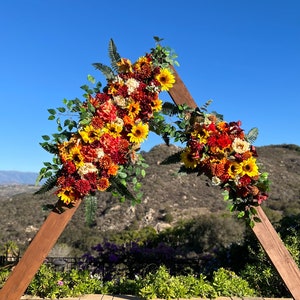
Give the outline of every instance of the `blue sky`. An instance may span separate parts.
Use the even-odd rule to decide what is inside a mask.
[[[47,109],[61,106],[63,98],[72,99],[83,95],[80,86],[87,83],[86,77],[89,73],[105,84],[103,76],[91,66],[95,62],[109,63],[107,52],[109,39],[113,38],[121,55],[134,61],[154,46],[153,36],[164,38],[163,45],[172,47],[178,55],[180,66],[176,69],[197,103],[201,105],[209,99],[214,100],[209,108],[223,114],[226,121],[242,120],[242,127],[246,131],[258,126],[259,136],[255,143],[256,146],[288,143],[300,145],[300,120],[299,116],[300,94],[300,0],[279,1],[275,0],[222,0],[150,1],[134,0],[130,1],[68,0],[9,0],[0,2],[0,36],[1,40],[0,71],[1,127],[0,170],[39,171],[44,162],[52,158],[39,144],[42,135],[55,133],[55,123],[49,121]],[[141,148],[147,151],[163,141],[151,134]],[[166,94],[160,96],[166,100],[170,99]]]

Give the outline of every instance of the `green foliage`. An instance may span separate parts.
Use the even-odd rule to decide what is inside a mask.
[[[249,287],[249,285],[247,281],[241,278],[234,273],[234,272],[220,268],[219,270],[214,272],[213,276],[213,280],[212,284],[217,293],[218,296],[232,297],[232,296],[236,297],[253,296],[255,295],[255,290]]]
[[[111,187],[107,191],[111,192],[113,196],[117,197],[122,203],[127,199],[131,201],[132,205],[139,203],[141,203],[143,195],[141,189],[142,185],[140,180],[146,176],[146,170],[145,170],[148,166],[141,154],[137,154],[137,159],[134,165],[128,165],[125,167],[121,165],[119,168],[117,176],[111,179]],[[129,183],[131,186],[131,191],[128,187]]]
[[[186,277],[182,276],[171,276],[165,267],[161,266],[155,273],[151,273],[147,274],[145,278],[140,283],[141,288],[139,292],[139,296],[145,299],[152,299],[157,298],[166,299],[187,298],[194,297],[198,296],[208,298],[213,298],[217,295],[214,289],[205,279],[205,277],[201,276],[197,279],[191,275]]]
[[[151,49],[151,53],[153,56],[153,64],[157,66],[166,67],[166,68],[170,66],[171,65],[175,65],[179,66],[179,63],[176,61],[177,55],[170,47],[164,47],[160,46],[159,42],[163,40],[163,39],[157,37],[153,37],[156,42],[156,47],[152,48]]]
[[[45,298],[55,299],[65,297],[79,296],[85,294],[94,294],[103,292],[102,287],[102,282],[98,278],[94,278],[90,276],[89,272],[85,271],[81,271],[74,269],[69,272],[59,272],[44,264],[43,264],[37,273],[28,287],[26,293],[28,294]]]
[[[256,139],[257,139],[258,133],[258,128],[252,128],[246,135],[246,137],[249,143],[253,144]]]
[[[165,266],[160,266],[158,270],[143,277],[137,277],[134,279],[121,278],[115,281],[102,282],[98,277],[92,276],[86,271],[81,271],[74,269],[68,272],[61,272],[55,271],[47,265],[43,264],[26,290],[26,294],[32,295],[44,298],[55,299],[65,297],[77,297],[84,294],[118,294],[138,296],[144,299],[152,299],[156,298],[167,299],[192,298],[194,297],[209,298],[214,298],[218,296],[235,296],[239,297],[250,296],[255,296],[254,290],[249,287],[247,282],[236,275],[234,272],[223,269],[216,271],[211,282],[203,275],[196,276],[191,274],[185,276],[181,275],[175,276],[170,274]]]
[[[1,289],[8,278],[11,272],[9,269],[5,268],[1,268],[0,271],[0,287]]]
[[[116,72],[118,71],[118,67],[117,63],[121,60],[121,56],[119,54],[117,50],[117,48],[113,40],[111,39],[110,38],[109,47],[109,56],[111,61],[111,65],[114,71]]]

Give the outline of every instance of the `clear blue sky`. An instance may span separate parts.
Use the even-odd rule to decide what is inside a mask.
[[[107,54],[108,40],[113,38],[121,55],[134,61],[154,46],[153,36],[164,38],[164,45],[173,48],[178,55],[179,66],[177,70],[197,103],[201,105],[209,99],[214,100],[209,108],[223,114],[226,121],[242,120],[242,127],[247,131],[253,127],[258,127],[259,135],[255,146],[289,143],[300,145],[300,0],[221,0],[151,1],[133,0],[129,1],[69,0],[9,0],[0,2],[0,34],[1,42],[0,69],[1,129],[0,170],[39,171],[45,161],[49,161],[52,157],[40,147],[41,135],[55,133],[55,124],[48,120],[47,109],[61,106],[63,98],[73,99],[82,95],[81,85],[85,84],[87,75],[91,74],[104,83],[103,76],[90,65],[95,62],[109,63]],[[152,134],[142,149],[147,151],[162,141]],[[167,94],[162,98],[169,99]]]

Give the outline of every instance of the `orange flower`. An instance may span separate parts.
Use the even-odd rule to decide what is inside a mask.
[[[106,177],[103,177],[99,179],[97,183],[97,189],[100,191],[104,191],[108,189],[106,188],[108,188],[110,184],[109,181]]]
[[[119,168],[118,165],[114,164],[112,164],[108,169],[107,174],[110,175],[114,176],[117,175],[118,169]]]

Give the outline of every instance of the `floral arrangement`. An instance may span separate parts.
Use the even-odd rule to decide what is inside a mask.
[[[40,172],[38,180],[48,179],[38,193],[44,192],[56,187],[55,193],[63,205],[70,205],[83,198],[91,200],[91,207],[95,205],[93,197],[96,191],[110,191],[123,201],[127,198],[140,203],[142,195],[138,176],[145,176],[146,165],[138,151],[142,142],[146,139],[150,130],[162,136],[168,145],[170,137],[185,144],[184,149],[166,159],[163,163],[182,162],[180,172],[204,174],[210,178],[213,185],[220,186],[224,191],[224,199],[230,202],[230,211],[238,211],[238,217],[247,219],[251,226],[259,220],[255,208],[268,198],[267,192],[269,188],[268,174],[260,171],[255,148],[252,144],[258,133],[256,127],[246,135],[239,122],[225,122],[222,116],[216,113],[206,113],[210,101],[200,108],[192,109],[184,105],[176,105],[168,102],[164,103],[159,99],[160,92],[169,90],[176,81],[171,66],[178,63],[173,59],[177,57],[171,49],[160,45],[161,39],[155,37],[156,45],[150,52],[139,58],[133,63],[128,59],[120,56],[112,39],[109,44],[109,55],[111,62],[111,67],[98,63],[92,64],[105,75],[107,83],[101,91],[101,82],[96,82],[92,76],[88,76],[89,81],[95,86],[91,89],[87,84],[81,87],[85,92],[84,101],[63,99],[65,106],[49,110],[49,120],[56,120],[58,132],[51,137],[44,135],[42,147],[54,155],[52,163],[46,162]],[[179,119],[173,125],[166,123],[164,115],[175,116]],[[131,180],[132,188],[136,195],[132,194],[128,187],[129,180]]]
[[[174,83],[175,79],[170,68],[175,56],[170,49],[159,45],[160,39],[156,38],[156,47],[133,63],[129,59],[123,58],[119,55],[112,39],[109,44],[109,54],[111,62],[111,67],[98,63],[93,64],[95,68],[101,71],[107,79],[107,84],[101,92],[101,83],[95,84],[95,80],[91,75],[87,79],[96,86],[92,89],[85,85],[81,87],[85,92],[83,102],[78,99],[72,100],[64,100],[65,106],[48,110],[50,114],[49,119],[56,120],[58,127],[58,133],[52,135],[52,139],[47,135],[43,136],[44,142],[40,144],[46,150],[54,154],[53,163],[47,162],[40,172],[39,180],[48,179],[39,192],[44,192],[56,187],[56,195],[66,206],[98,191],[110,191],[118,195],[123,199],[128,198],[137,202],[142,195],[133,196],[127,187],[127,180],[132,176],[135,190],[141,188],[136,175],[145,175],[143,159],[137,152],[142,142],[147,138],[151,126],[150,119],[155,119],[162,107],[162,102],[159,98],[160,91],[168,91]],[[61,116],[65,116],[64,121]]]
[[[222,115],[215,113],[207,113],[207,107],[211,101],[209,101],[201,108],[197,108],[194,110],[184,105],[176,107],[169,103],[169,111],[176,112],[179,119],[176,123],[179,129],[173,128],[172,134],[175,140],[186,143],[186,147],[182,150],[166,159],[163,164],[181,161],[182,163],[181,171],[189,173],[196,172],[199,174],[204,174],[211,179],[212,185],[219,186],[224,189],[224,199],[230,202],[230,210],[239,212],[238,217],[242,217],[249,221],[250,225],[253,226],[255,221],[259,221],[255,207],[259,205],[268,198],[267,192],[269,188],[268,173],[260,171],[257,159],[257,153],[255,148],[252,144],[256,138],[258,133],[257,128],[251,129],[247,135],[241,127],[241,122],[225,122]]]

